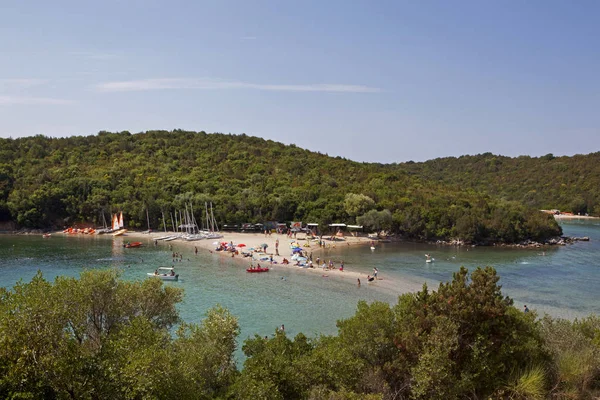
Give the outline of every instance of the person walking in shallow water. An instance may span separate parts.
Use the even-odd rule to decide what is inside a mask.
[[[524,305],[524,312],[527,313],[529,312],[529,310],[527,306],[528,305]]]

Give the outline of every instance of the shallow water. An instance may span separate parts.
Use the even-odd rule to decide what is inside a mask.
[[[168,242],[155,247],[148,238],[143,248],[123,249],[123,239],[106,236],[54,236],[47,240],[39,236],[18,236],[0,235],[0,286],[11,287],[19,280],[29,281],[39,268],[50,281],[59,275],[76,276],[85,268],[119,268],[125,279],[143,279],[157,267],[175,265],[181,277],[180,281],[167,284],[185,288],[185,298],[179,308],[182,318],[189,322],[199,322],[207,310],[217,304],[223,305],[239,318],[242,340],[254,334],[271,335],[278,326],[285,324],[287,333],[293,335],[299,332],[311,335],[336,333],[336,320],[353,315],[358,300],[397,302],[397,294],[377,290],[372,286],[364,284],[359,288],[353,279],[337,280],[295,270],[277,270],[261,274],[246,274],[244,265],[229,258],[203,252],[195,255],[190,247],[172,241],[173,251],[184,253],[184,261],[173,263]],[[441,281],[448,281],[462,264],[471,270],[478,266],[492,265],[499,272],[504,294],[514,297],[517,308],[526,303],[530,308],[556,316],[571,318],[600,313],[600,293],[597,289],[600,282],[600,226],[599,222],[563,222],[564,234],[572,236],[589,236],[592,241],[548,249],[543,256],[540,249],[464,248],[408,243],[378,245],[373,252],[366,246],[347,247],[339,245],[318,255],[322,258],[344,259],[347,269],[371,274],[374,267],[379,268],[379,277],[409,282],[410,287],[418,288],[426,281],[432,290]],[[434,263],[425,263],[426,252],[435,258]]]

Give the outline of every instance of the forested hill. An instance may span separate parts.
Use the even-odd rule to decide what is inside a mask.
[[[475,184],[465,177],[446,178],[434,168],[440,160],[422,164],[395,164],[359,163],[245,135],[208,134],[176,130],[171,132],[153,131],[138,134],[102,132],[94,136],[62,138],[32,137],[16,139],[0,139],[0,219],[16,221],[20,227],[51,227],[81,223],[100,224],[103,213],[124,211],[127,227],[145,228],[148,208],[152,229],[161,229],[163,210],[170,228],[169,212],[191,202],[196,210],[202,209],[206,201],[214,202],[216,219],[221,223],[232,223],[299,220],[324,224],[335,222],[358,223],[372,230],[389,229],[413,239],[457,239],[474,242],[515,242],[527,239],[541,240],[561,233],[554,219],[525,204],[516,196],[497,196],[496,188],[485,183]],[[508,181],[511,186],[521,185],[520,181]],[[455,171],[449,168],[447,173],[455,175]]]
[[[539,209],[558,209],[581,214],[600,215],[600,151],[593,154],[555,157],[551,153],[539,158],[524,156],[513,158],[495,155],[489,153],[473,156],[464,156],[457,158],[440,158],[421,163],[406,163],[397,165],[398,169],[427,180],[432,180],[488,193],[500,198],[522,202],[526,205]]]

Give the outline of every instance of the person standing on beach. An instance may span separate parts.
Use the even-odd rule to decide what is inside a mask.
[[[279,250],[278,252],[279,243],[279,239],[277,238],[275,243],[275,247],[276,255],[279,256]]]

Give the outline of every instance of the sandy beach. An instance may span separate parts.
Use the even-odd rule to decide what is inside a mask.
[[[575,220],[579,219],[584,220],[593,220],[600,219],[600,217],[589,216],[571,215],[567,215],[561,214],[559,215],[554,215],[554,218],[558,220]]]
[[[187,259],[189,252],[194,253],[196,248],[199,252],[209,252],[215,256],[226,258],[237,265],[244,268],[259,264],[263,267],[268,267],[274,272],[280,272],[291,270],[313,275],[320,280],[324,278],[341,280],[353,285],[357,285],[360,278],[361,285],[369,285],[375,289],[396,295],[418,290],[422,287],[412,282],[401,282],[386,276],[385,271],[379,271],[377,280],[368,283],[368,274],[351,270],[352,266],[344,265],[344,271],[339,270],[341,260],[333,259],[334,269],[323,269],[322,264],[327,263],[329,259],[320,260],[321,265],[317,266],[316,261],[323,249],[316,238],[308,240],[303,233],[291,238],[284,234],[275,234],[267,235],[260,233],[221,232],[224,237],[217,239],[206,239],[195,241],[175,240],[167,242],[158,241],[158,246],[173,246],[174,251],[183,248],[188,249],[184,255]],[[373,242],[369,237],[348,235],[341,239],[331,240],[329,236],[322,236],[326,248],[344,249],[353,246],[368,246]],[[291,260],[292,244],[296,244],[303,249],[306,256],[313,255],[314,268],[310,268],[295,266],[295,261]],[[154,239],[175,233],[171,232],[156,232],[146,233],[129,231],[122,237],[124,241],[133,241],[137,239]],[[217,242],[233,243],[240,253],[233,256],[231,252],[225,251],[215,251]],[[250,252],[250,248],[254,250],[252,257],[244,257],[241,252]],[[268,245],[266,252],[260,251],[262,243]],[[279,239],[279,255],[276,254],[276,245]],[[288,259],[290,264],[281,264],[284,258]],[[240,244],[246,245],[242,247],[236,247]],[[273,259],[272,264],[270,260],[271,255]]]

